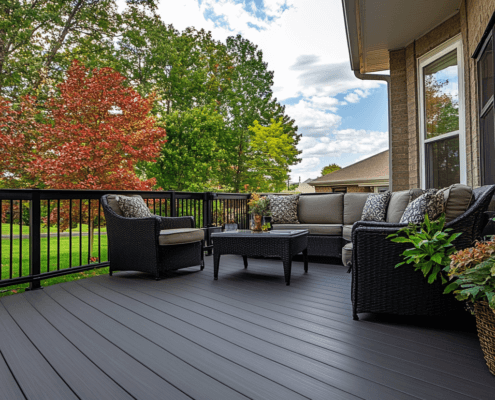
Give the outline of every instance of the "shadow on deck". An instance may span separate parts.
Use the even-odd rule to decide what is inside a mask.
[[[213,281],[212,257],[207,257],[205,271],[194,268],[179,271],[158,282],[141,273],[121,273],[51,286],[43,290],[6,297],[0,300],[0,398],[5,399],[209,399],[351,399],[494,399],[495,381],[484,362],[471,315],[452,321],[360,314],[361,321],[352,321],[350,298],[350,275],[343,266],[310,264],[308,274],[304,274],[302,263],[294,262],[291,286],[285,287],[281,262],[276,260],[251,259],[247,270],[243,269],[242,257],[222,256],[218,281]]]

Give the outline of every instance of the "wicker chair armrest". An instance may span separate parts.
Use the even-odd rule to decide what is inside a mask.
[[[358,221],[353,224],[351,235],[353,243],[354,241],[354,233],[358,228],[362,230],[367,229],[365,230],[380,231],[386,231],[391,233],[395,233],[399,230],[407,226],[409,224],[403,223],[402,224],[398,223],[377,222],[375,221]]]
[[[181,217],[158,217],[160,222],[160,229],[163,230],[170,229],[191,228],[195,227],[194,217],[190,216],[185,216]]]

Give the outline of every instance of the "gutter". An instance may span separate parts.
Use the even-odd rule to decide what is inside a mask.
[[[358,79],[365,80],[378,80],[387,82],[388,102],[388,117],[389,151],[389,190],[391,191],[393,190],[392,183],[392,172],[393,174],[392,165],[392,131],[391,108],[391,79],[390,75],[378,74],[364,74],[354,70],[353,72]]]

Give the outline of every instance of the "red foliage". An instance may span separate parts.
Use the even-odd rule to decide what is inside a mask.
[[[66,81],[59,86],[60,96],[49,100],[48,104],[49,116],[54,124],[44,124],[36,145],[37,155],[31,164],[30,171],[40,176],[42,181],[50,188],[67,189],[102,189],[149,190],[155,184],[154,180],[141,181],[135,174],[134,165],[139,161],[153,161],[159,153],[165,137],[165,129],[156,126],[156,121],[150,114],[154,100],[154,95],[144,99],[133,89],[124,85],[126,79],[111,68],[94,69],[90,74],[79,61],[74,61],[68,72]]]

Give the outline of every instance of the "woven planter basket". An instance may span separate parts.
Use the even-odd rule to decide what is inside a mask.
[[[475,302],[475,312],[478,335],[485,360],[490,371],[495,376],[495,313],[489,306],[487,302]]]

